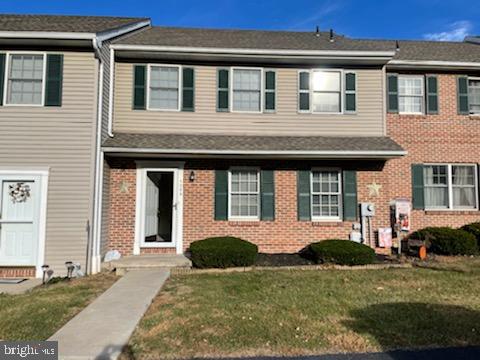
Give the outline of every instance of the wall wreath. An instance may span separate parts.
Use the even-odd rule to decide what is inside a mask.
[[[13,203],[20,203],[25,202],[28,200],[26,199],[30,197],[30,187],[29,185],[22,182],[18,182],[18,183],[11,185],[9,185],[9,194],[11,198]]]

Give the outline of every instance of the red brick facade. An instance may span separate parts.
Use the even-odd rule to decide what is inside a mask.
[[[273,253],[298,251],[314,241],[330,238],[347,238],[352,228],[352,222],[317,223],[297,220],[297,169],[309,167],[334,166],[344,168],[355,168],[357,173],[358,202],[373,202],[376,206],[376,215],[373,220],[373,229],[390,225],[390,201],[399,197],[411,199],[411,164],[432,162],[447,163],[480,163],[480,118],[457,115],[456,75],[440,74],[439,79],[439,115],[414,116],[386,114],[387,134],[409,152],[407,156],[382,163],[376,162],[330,162],[312,161],[308,162],[266,161],[185,161],[183,196],[183,246],[186,250],[191,242],[208,237],[228,235],[237,236],[257,244],[261,252]],[[275,221],[236,222],[214,220],[214,169],[240,165],[251,165],[275,169]],[[132,253],[135,231],[136,171],[133,161],[111,161],[110,205],[109,248],[120,250],[124,255]],[[415,210],[412,215],[411,224],[414,229],[430,226],[459,226],[466,223],[480,220],[480,211],[423,211]],[[369,196],[368,185],[374,183],[382,185],[378,196]],[[141,253],[168,252],[173,250],[142,249]],[[189,173],[195,171],[195,181],[189,181]]]
[[[0,267],[0,278],[28,278],[35,277],[35,273],[36,271],[35,267]]]

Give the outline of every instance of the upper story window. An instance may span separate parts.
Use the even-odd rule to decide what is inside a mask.
[[[353,113],[356,111],[356,74],[352,72],[340,70],[328,70],[315,69],[311,70],[303,70],[299,72],[298,81],[298,107],[300,112],[323,113],[330,114]]]
[[[233,100],[232,105],[232,111],[259,112],[261,111],[262,97],[262,69],[234,69],[232,71],[233,82],[232,87]]]
[[[450,164],[434,164],[424,166],[424,182],[425,208],[430,209],[477,209],[477,176],[476,165]]]
[[[423,114],[424,94],[424,76],[398,76],[398,107],[399,113],[412,114]]]
[[[469,108],[469,112],[472,114],[480,114],[480,78],[469,78],[468,81],[468,94]]]
[[[45,55],[41,54],[10,54],[8,58],[6,104],[11,105],[43,105],[43,96],[45,73]]]
[[[148,101],[149,99],[148,109],[167,110],[173,110],[180,111],[180,67],[176,66],[157,66],[151,65],[149,73],[149,92]]]

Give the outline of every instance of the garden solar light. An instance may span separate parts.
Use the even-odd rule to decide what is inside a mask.
[[[70,279],[72,275],[74,267],[73,263],[72,261],[69,261],[65,262],[65,265],[67,269],[67,278]]]
[[[42,284],[45,284],[46,282],[47,277],[45,276],[47,276],[47,272],[49,268],[49,265],[45,264],[41,266],[42,271],[43,273],[42,280]]]

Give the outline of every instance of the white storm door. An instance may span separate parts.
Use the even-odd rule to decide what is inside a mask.
[[[37,265],[37,257],[39,241],[39,230],[40,196],[40,177],[30,177],[26,178],[7,176],[0,176],[0,185],[1,189],[0,198],[0,265],[15,266],[33,266]]]
[[[159,196],[159,190],[156,184],[147,176],[146,179],[146,195],[145,214],[146,218],[145,227],[145,237],[153,236],[157,235],[158,231],[158,218]]]

